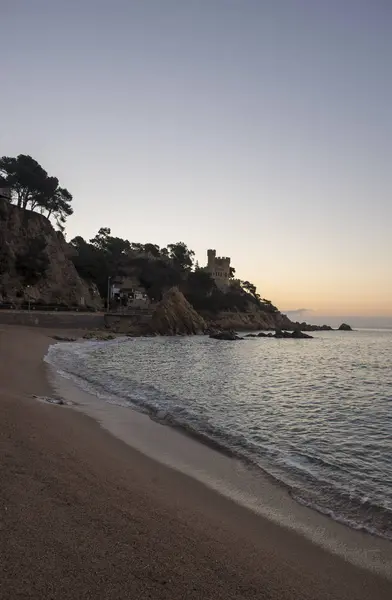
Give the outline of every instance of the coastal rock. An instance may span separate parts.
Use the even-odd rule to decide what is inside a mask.
[[[116,338],[116,335],[112,333],[108,333],[103,331],[88,331],[83,337],[83,339],[85,339],[97,341],[108,341],[112,340]]]
[[[56,398],[45,396],[32,395],[34,396],[32,397],[42,402],[46,402],[46,403],[58,405],[62,406],[66,404],[63,399],[59,398]]]
[[[57,335],[54,335],[53,338],[54,340],[62,342],[75,342],[77,338],[71,337]]]
[[[295,329],[294,331],[290,332],[288,331],[276,330],[275,334],[273,337],[277,339],[312,339],[312,336],[302,332],[300,329]]]
[[[291,333],[278,329],[275,332],[274,338],[279,339],[287,338],[291,338]]]
[[[63,305],[69,307],[85,307],[93,310],[101,308],[102,302],[96,286],[87,284],[78,274],[70,258],[70,249],[61,232],[55,231],[48,219],[37,212],[21,209],[0,199],[0,249],[2,268],[0,274],[0,301],[18,306],[28,301],[40,303],[40,305]]]
[[[291,332],[298,330],[305,331],[330,331],[334,329],[327,325],[311,325],[306,323],[292,322],[285,314],[278,312],[267,312],[254,307],[248,312],[222,311],[216,314],[210,314],[204,311],[201,313],[208,324],[211,330],[261,331],[265,332],[277,330]],[[261,337],[267,336],[272,338],[272,334],[266,333],[261,334],[255,334]]]
[[[211,330],[224,331],[230,330],[241,331],[273,331],[277,329],[294,329],[294,325],[287,316],[279,312],[266,312],[253,306],[248,312],[228,311],[220,311],[219,313],[213,314],[204,311],[200,312]]]
[[[313,339],[313,336],[311,336],[298,329],[296,329],[291,333],[291,337],[295,339]]]
[[[352,330],[351,326],[345,323],[343,323],[339,326],[338,330],[341,331],[352,331]]]
[[[198,314],[176,286],[166,292],[152,315],[149,327],[150,332],[161,335],[188,335],[205,333],[206,325],[204,319]]]
[[[210,333],[209,337],[213,339],[222,340],[233,341],[241,339],[235,332],[236,331],[218,331],[216,332]]]
[[[332,331],[333,329],[332,327],[324,324],[325,325],[312,325],[305,322],[301,323],[297,322],[295,324],[294,322],[295,329],[299,329],[302,331]]]

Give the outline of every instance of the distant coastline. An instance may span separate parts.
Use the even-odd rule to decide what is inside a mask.
[[[294,321],[303,320],[309,321],[317,325],[327,324],[336,329],[343,322],[349,323],[354,329],[392,329],[392,316],[376,316],[349,315],[345,314],[336,316],[326,315],[320,315],[316,314],[311,311],[304,312],[299,315],[297,311],[285,310],[287,311],[281,311]]]

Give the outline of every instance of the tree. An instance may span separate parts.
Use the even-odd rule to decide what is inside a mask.
[[[278,308],[274,305],[272,303],[270,300],[263,298],[262,300],[261,298],[260,306],[264,311],[269,312],[275,313],[278,312]]]
[[[61,230],[63,228],[67,217],[73,215],[73,210],[70,204],[73,198],[68,190],[59,186],[59,180],[55,177],[47,177],[45,182],[43,182],[41,191],[33,200],[31,204],[32,211],[38,206],[42,214],[47,211],[46,215],[49,220],[52,216],[56,219],[56,223]]]
[[[97,283],[100,274],[103,270],[106,271],[106,265],[102,264],[102,257],[98,250],[91,244],[85,241],[83,237],[77,236],[70,241],[70,245],[74,252],[71,256],[71,258],[77,270],[81,277],[89,281],[93,281]]]
[[[260,300],[260,297],[258,293],[257,295],[257,289],[255,285],[248,281],[241,281],[241,286],[243,290],[251,295],[255,298],[259,300]]]
[[[11,189],[11,196],[16,202],[18,207],[26,209],[28,205],[42,190],[48,177],[47,172],[43,169],[39,163],[30,156],[20,154],[17,158],[4,156],[0,160],[0,172],[2,173]]]
[[[110,263],[114,264],[117,262],[123,262],[124,258],[131,249],[131,245],[129,241],[118,237],[111,236],[111,228],[100,228],[97,234],[90,242],[97,249],[107,254]]]
[[[130,260],[129,253],[132,244],[127,240],[117,237],[112,237],[110,228],[105,228],[100,228],[96,236],[90,240],[90,244],[97,250],[99,254],[103,272],[106,278],[110,276],[124,276],[127,272],[127,266]]]
[[[199,268],[194,271],[189,273],[187,279],[187,287],[191,293],[198,294],[209,295],[216,287],[215,282],[209,273]]]
[[[132,265],[137,269],[139,281],[145,288],[150,299],[153,300],[160,300],[165,292],[172,287],[180,284],[182,276],[178,269],[169,261],[162,259],[150,259],[146,257],[132,259]]]
[[[107,284],[110,271],[108,256],[106,252],[95,245],[84,240],[80,235],[71,240],[70,245],[74,251],[71,257],[77,271],[82,278],[97,285],[99,291],[102,297],[106,297],[107,289]]]
[[[150,243],[146,243],[144,246],[144,252],[156,258],[160,257],[160,250],[159,245],[154,244]]]
[[[39,209],[42,214],[46,214],[47,218],[54,217],[59,228],[63,230],[66,218],[72,214],[73,210],[71,206],[72,196],[68,190],[59,186],[59,182],[57,178],[48,176],[48,174],[37,161],[30,156],[21,154],[16,157],[11,157],[3,156],[0,160],[0,172],[5,178],[11,190],[11,200],[15,202],[19,208],[25,209],[29,208],[32,210]]]
[[[234,267],[230,267],[229,272],[229,276],[231,279],[234,278],[235,274],[236,271]]]
[[[198,268],[193,271],[188,273],[186,281],[183,286],[185,295],[188,301],[193,305],[196,310],[205,309],[210,309],[212,301],[211,298],[214,292],[218,291],[215,282],[209,273],[202,269]]]
[[[194,252],[188,248],[184,242],[179,242],[177,243],[168,245],[168,253],[169,257],[173,262],[176,267],[182,271],[188,271],[192,268],[193,262]]]
[[[140,243],[138,243],[132,242],[130,246],[132,251],[137,254],[143,254],[144,252],[144,245]]]
[[[261,299],[259,293],[257,293],[257,289],[255,285],[248,281],[241,281],[239,282],[241,290],[247,294],[248,298],[250,297],[254,303],[261,307]]]
[[[107,249],[108,241],[111,233],[111,229],[106,227],[101,227],[95,237],[90,240],[90,244],[94,246],[99,250],[104,251]]]

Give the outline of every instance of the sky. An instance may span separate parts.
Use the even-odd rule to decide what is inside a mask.
[[[255,282],[260,293],[284,310],[306,309],[313,315],[359,315],[392,318],[392,169],[392,1],[386,0],[49,0],[0,0],[0,35],[3,59],[0,74],[0,155],[30,154],[73,195],[74,216],[67,223],[67,239],[80,235],[90,240],[101,226],[111,227],[112,234],[139,242],[163,245],[183,240],[194,250],[201,265],[206,264],[206,248],[216,248],[218,256],[230,256],[238,277]]]

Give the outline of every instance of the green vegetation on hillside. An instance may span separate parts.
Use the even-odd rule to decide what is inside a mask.
[[[270,302],[260,298],[255,286],[249,281],[234,280],[235,269],[231,268],[232,285],[226,293],[222,292],[208,273],[194,262],[195,253],[183,242],[172,243],[163,248],[150,242],[143,244],[112,236],[110,228],[104,227],[89,242],[79,235],[70,241],[71,258],[78,273],[85,281],[96,285],[102,298],[106,299],[109,280],[120,277],[129,277],[143,286],[151,300],[159,301],[167,290],[177,285],[196,310],[214,313],[225,310],[247,311],[257,307],[268,312],[278,311]],[[10,201],[29,216],[29,211],[35,211],[54,221],[63,232],[67,217],[74,213],[71,206],[72,196],[67,189],[60,187],[58,179],[48,175],[47,171],[31,156],[21,154],[16,157],[3,156],[0,160],[0,173],[10,190]],[[44,276],[49,265],[49,259],[45,251],[46,243],[44,238],[37,237],[29,241],[27,250],[13,257],[15,269],[24,285],[34,285]],[[10,268],[11,254],[0,247],[0,272],[7,272]]]
[[[151,300],[159,301],[167,290],[177,285],[193,306],[198,310],[216,313],[223,310],[247,311],[256,306],[267,312],[277,312],[277,308],[269,301],[260,298],[254,285],[247,281],[237,281],[226,294],[218,289],[209,273],[194,263],[194,252],[188,248],[184,242],[173,243],[163,248],[151,243],[142,244],[111,236],[110,228],[101,228],[95,237],[88,242],[79,236],[71,240],[70,244],[74,251],[72,257],[75,267],[83,278],[96,284],[102,297],[106,296],[109,278],[122,277],[135,277],[145,289]]]

